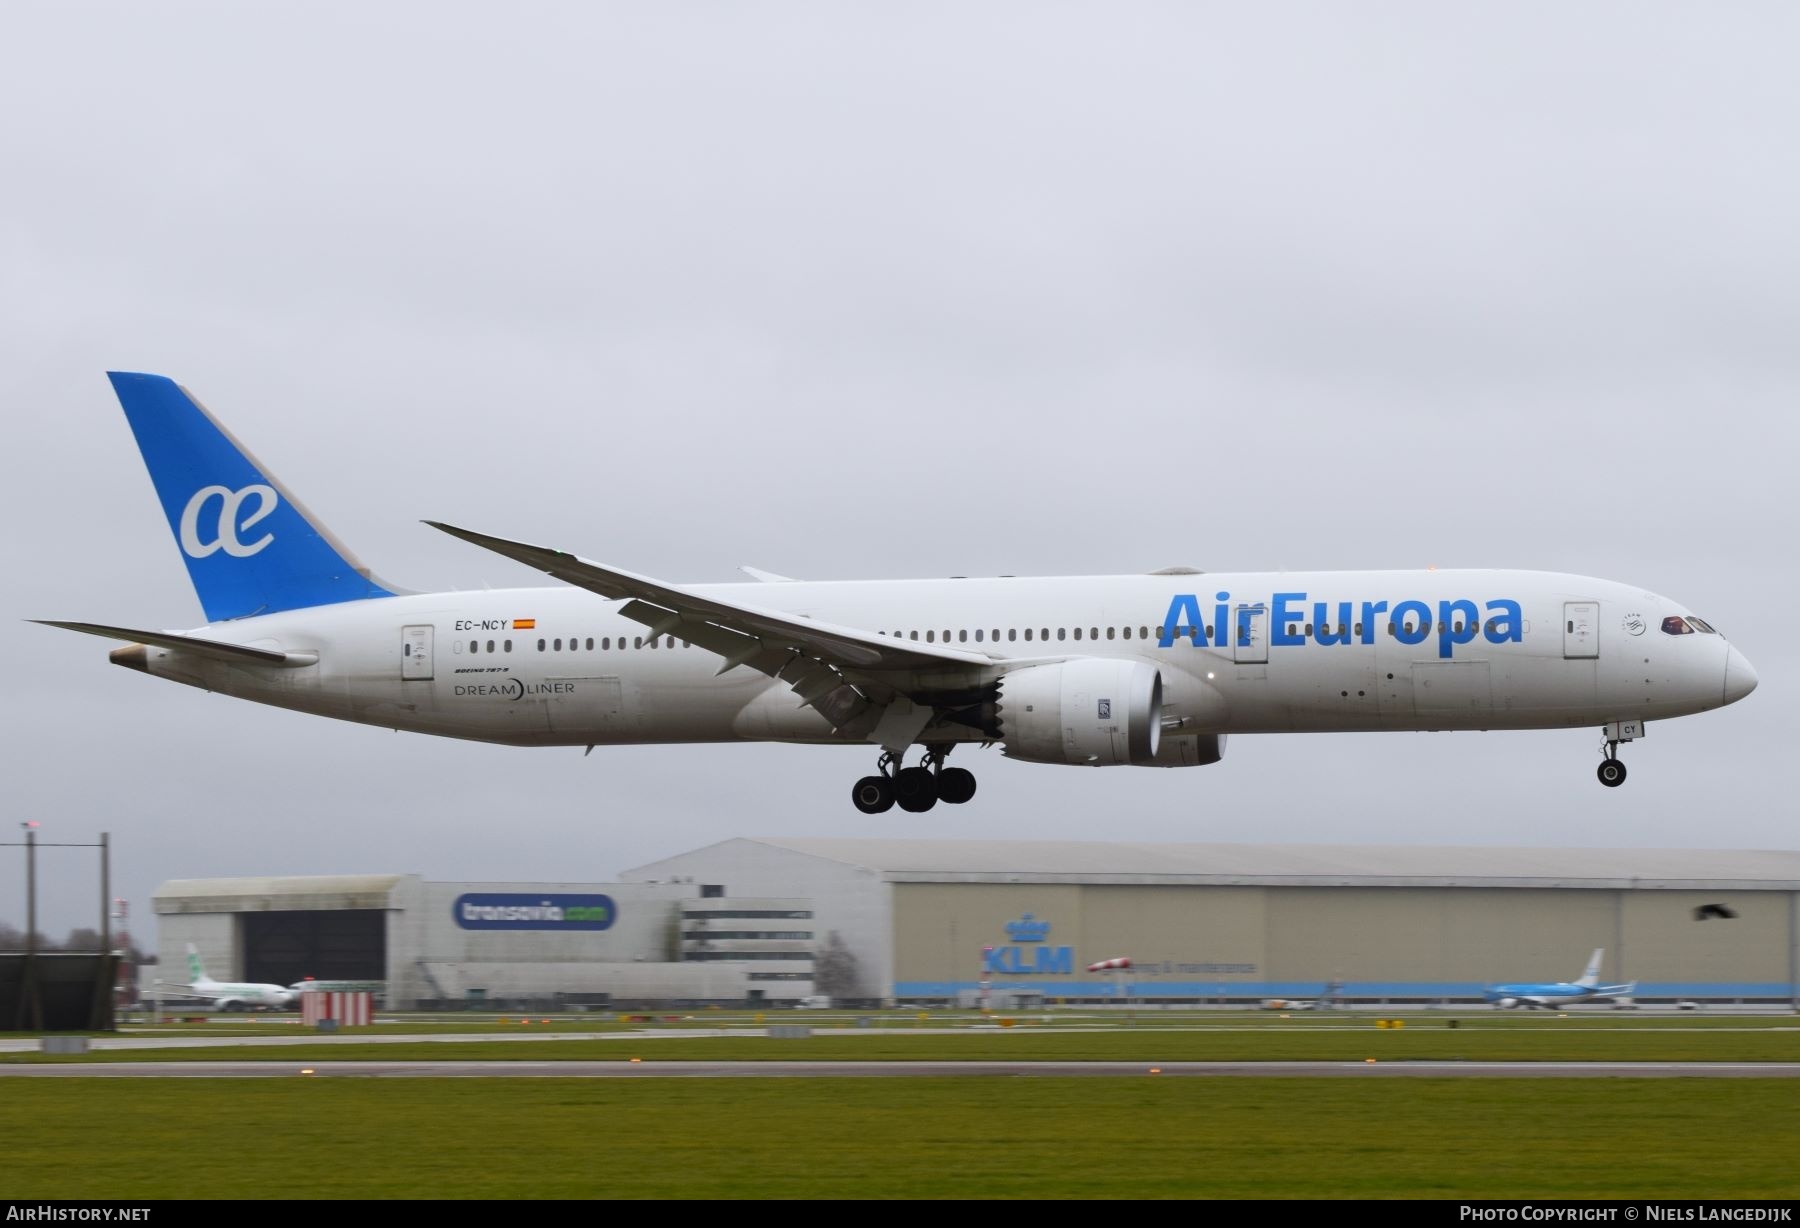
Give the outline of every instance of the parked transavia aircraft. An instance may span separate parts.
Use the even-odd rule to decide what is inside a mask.
[[[524,746],[763,741],[878,747],[877,771],[855,782],[853,804],[866,813],[969,801],[976,777],[945,762],[958,744],[1000,745],[1007,756],[1032,763],[1177,767],[1219,762],[1229,733],[1602,728],[1602,784],[1626,779],[1617,746],[1644,735],[1645,721],[1701,713],[1745,698],[1758,684],[1749,660],[1685,605],[1626,583],[1535,571],[1459,570],[1206,574],[1186,568],[1126,576],[803,582],[752,570],[753,583],[674,585],[554,550],[429,521],[435,528],[544,572],[570,586],[413,594],[375,577],[184,389],[161,375],[110,374],[208,620],[191,631],[149,631],[70,621],[49,624],[132,643],[110,659],[140,672],[255,701],[400,730]]]

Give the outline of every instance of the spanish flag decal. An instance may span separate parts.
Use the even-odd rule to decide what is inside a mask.
[[[513,619],[513,629],[518,630],[534,630],[536,625],[535,618]]]

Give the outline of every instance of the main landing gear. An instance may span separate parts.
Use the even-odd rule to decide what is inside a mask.
[[[1626,765],[1618,757],[1618,748],[1621,742],[1632,741],[1644,734],[1644,725],[1641,720],[1612,722],[1603,728],[1605,741],[1602,750],[1602,761],[1597,768],[1597,777],[1605,787],[1619,787],[1627,777]]]
[[[927,811],[940,801],[950,805],[968,802],[976,792],[975,776],[965,769],[944,767],[944,760],[951,748],[947,743],[927,747],[922,763],[913,767],[902,767],[900,757],[886,751],[879,757],[877,774],[859,779],[852,791],[853,804],[863,813],[874,814],[887,811],[897,803],[905,812],[920,813]]]

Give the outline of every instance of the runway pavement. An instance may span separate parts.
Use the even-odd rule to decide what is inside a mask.
[[[0,1064],[0,1078],[213,1077],[242,1078],[492,1077],[553,1078],[1090,1077],[1594,1078],[1800,1078],[1800,1063],[1600,1062],[1330,1062],[1314,1061],[1146,1063],[1142,1062],[926,1061],[650,1061],[286,1062],[252,1061]]]

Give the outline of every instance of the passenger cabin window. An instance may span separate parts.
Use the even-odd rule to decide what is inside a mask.
[[[1060,642],[1066,639],[1066,628],[1057,628],[1057,638]]]
[[[1082,639],[1083,633],[1081,628],[1078,627],[1074,629],[1074,638],[1078,641]]]
[[[984,634],[983,629],[978,628],[975,632],[975,641],[978,643],[983,642]]]
[[[1694,629],[1682,618],[1678,616],[1668,616],[1662,621],[1661,629],[1665,634],[1676,635],[1694,634]]]

